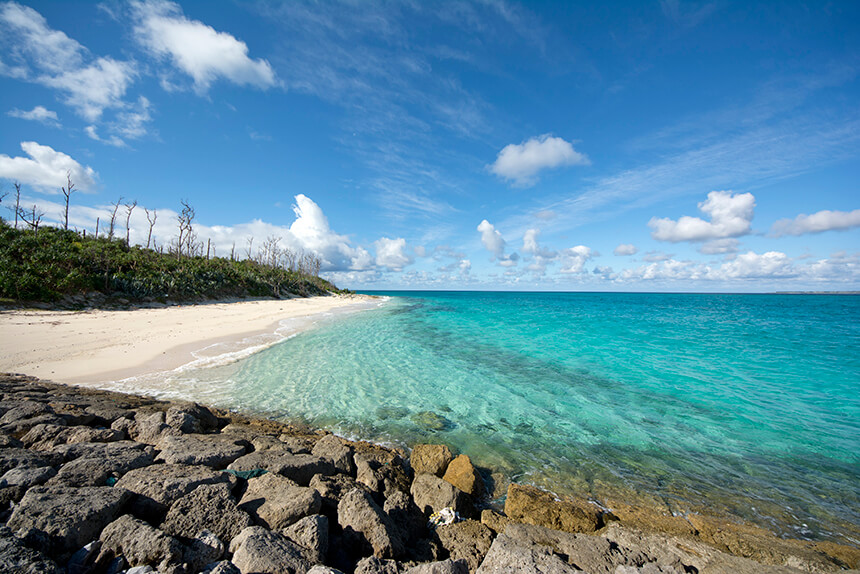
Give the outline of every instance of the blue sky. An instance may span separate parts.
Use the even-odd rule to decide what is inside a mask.
[[[341,286],[356,289],[498,289],[696,291],[860,290],[860,4],[853,2],[510,2],[485,0],[473,2],[0,2],[0,176],[4,208],[15,202],[14,181],[21,184],[22,205],[38,205],[48,221],[60,221],[61,188],[69,171],[78,191],[71,198],[70,225],[90,231],[110,217],[111,203],[138,201],[129,224],[132,242],[146,243],[149,227],[144,208],[158,213],[153,232],[158,245],[168,246],[177,232],[176,216],[183,198],[196,208],[196,232],[221,254],[254,252],[270,236],[283,247],[319,254],[325,275]],[[125,235],[125,207],[119,208],[118,231]]]

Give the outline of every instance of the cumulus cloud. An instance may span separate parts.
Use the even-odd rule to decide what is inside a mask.
[[[249,58],[247,45],[230,34],[218,31],[202,22],[188,19],[178,4],[161,0],[153,0],[145,2],[135,2],[133,6],[137,22],[134,29],[135,37],[142,46],[159,58],[169,58],[174,66],[192,78],[196,92],[205,93],[213,82],[221,78],[239,85],[249,85],[264,89],[276,85],[275,73],[267,60]]]
[[[122,100],[136,73],[134,69],[129,63],[114,60],[108,57],[101,57],[90,65],[67,71],[52,77],[43,77],[39,82],[67,93],[67,104],[77,109],[81,116],[90,121],[99,120],[105,108],[118,108],[124,105]]]
[[[12,117],[26,120],[37,121],[49,125],[59,125],[58,117],[56,112],[49,110],[44,107],[39,105],[28,111],[16,109],[11,110],[6,114]]]
[[[669,254],[659,251],[648,251],[643,258],[644,261],[649,262],[657,262],[666,261],[672,259],[673,254]]]
[[[495,229],[494,225],[485,219],[478,225],[477,229],[481,234],[481,241],[484,247],[493,254],[494,258],[499,259],[504,258],[504,254],[506,243],[499,231]]]
[[[697,217],[685,216],[676,221],[666,218],[652,218],[647,225],[652,228],[652,238],[662,241],[678,242],[687,241],[696,242],[742,236],[751,233],[751,223],[754,214],[755,198],[751,193],[734,194],[730,191],[713,191],[708,194],[706,201],[698,203],[699,210],[710,217],[710,222]]]
[[[522,251],[540,258],[547,259],[553,259],[557,257],[558,253],[549,249],[542,247],[537,240],[540,234],[540,229],[529,229],[524,234]]]
[[[114,135],[107,138],[102,138],[98,133],[96,126],[90,125],[85,127],[84,131],[88,137],[96,141],[117,147],[125,147],[125,142],[120,138]]]
[[[500,151],[495,162],[490,166],[490,170],[495,174],[508,180],[513,181],[516,185],[525,187],[533,185],[537,182],[537,174],[542,170],[571,165],[587,165],[591,162],[585,155],[576,151],[571,143],[549,134],[545,134],[538,137],[532,138],[520,144],[509,144]]]
[[[347,237],[336,233],[331,230],[329,223],[321,208],[307,196],[300,194],[295,196],[296,204],[292,207],[297,218],[290,227],[290,231],[300,243],[302,248],[315,252],[323,259],[323,268],[335,270],[345,269],[354,270],[364,270],[372,265],[372,257],[366,249],[359,247],[352,247]]]
[[[778,237],[788,235],[799,235],[817,233],[834,230],[846,230],[860,226],[860,209],[848,212],[824,210],[810,215],[802,214],[793,219],[783,219],[774,223],[771,230],[771,235]]]
[[[632,244],[619,244],[615,249],[613,253],[617,256],[628,256],[636,254],[639,250]]]
[[[386,267],[391,270],[400,271],[406,266],[412,263],[413,259],[406,252],[406,241],[402,238],[393,239],[382,237],[374,243],[376,251],[376,264],[382,267]]]
[[[726,238],[724,239],[717,239],[709,241],[703,244],[698,250],[700,253],[708,255],[721,254],[733,254],[738,252],[739,243],[738,240],[731,238]]]
[[[91,190],[95,184],[97,173],[89,166],[85,167],[71,157],[48,146],[29,141],[20,143],[22,150],[30,157],[11,157],[0,153],[0,177],[15,181],[35,187],[46,193],[59,193],[59,188],[67,183],[67,174],[70,174],[73,181],[78,189],[85,191]]]
[[[594,257],[594,253],[590,248],[583,245],[579,245],[574,247],[563,250],[560,255],[562,263],[561,273],[572,273],[570,274],[581,273],[584,269],[585,263]]]
[[[750,251],[743,254],[739,254],[733,261],[722,264],[717,270],[709,270],[709,278],[716,279],[746,279],[769,278],[785,278],[797,275],[797,271],[793,268],[791,259],[785,253],[772,251],[761,254]]]

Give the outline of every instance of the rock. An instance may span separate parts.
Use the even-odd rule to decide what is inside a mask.
[[[207,568],[202,571],[202,574],[242,574],[241,571],[230,561],[224,560],[216,563],[207,565]]]
[[[66,566],[67,574],[88,574],[93,570],[95,562],[100,553],[101,543],[98,539],[85,545],[73,554]]]
[[[389,516],[407,547],[413,549],[415,541],[427,535],[427,519],[408,494],[396,491],[384,501],[383,511]]]
[[[389,462],[383,462],[358,452],[354,457],[356,468],[356,480],[365,485],[380,499],[386,498],[396,491],[409,492],[410,480],[406,471],[403,467],[403,461],[398,456]]]
[[[289,526],[304,517],[319,513],[321,506],[321,498],[318,492],[312,488],[300,487],[288,479],[276,474],[268,473],[260,477],[249,479],[247,489],[239,504],[239,508],[250,514],[258,522],[271,529],[279,529]]]
[[[519,544],[516,540],[502,533],[493,542],[489,551],[481,564],[476,571],[476,574],[508,574],[518,572],[539,572],[543,574],[573,574],[582,571],[568,564],[546,547]]]
[[[492,545],[493,539],[493,534],[491,530],[480,522],[471,520],[440,526],[435,530],[443,547],[448,551],[450,558],[457,560],[465,560],[470,571],[475,571],[481,563]]]
[[[450,483],[460,490],[476,498],[480,498],[484,494],[485,490],[483,480],[480,475],[472,464],[470,458],[466,455],[461,454],[450,462],[443,477],[444,480]]]
[[[0,526],[0,572],[6,572],[20,574],[65,574],[64,570],[51,560],[38,551],[27,547],[20,542],[8,527]]]
[[[355,489],[346,494],[340,502],[338,508],[338,522],[344,532],[344,538],[349,542],[371,548],[374,557],[382,558],[395,558],[401,556],[404,551],[403,543],[392,521],[374,501],[366,491]]]
[[[232,562],[236,565],[243,574],[285,574],[304,573],[312,566],[303,556],[301,547],[279,533],[270,531],[258,526],[253,526],[243,530],[239,535],[230,542],[229,549],[233,554]]]
[[[58,472],[52,467],[41,467],[33,468],[23,467],[11,469],[0,477],[0,488],[4,488],[12,486],[19,486],[26,490],[32,486],[44,484]]]
[[[153,445],[157,444],[163,434],[172,435],[177,435],[182,434],[176,429],[165,424],[165,413],[160,410],[149,415],[144,416],[139,414],[136,416],[134,424],[128,427],[127,431],[130,437],[135,441]]]
[[[353,449],[346,445],[343,440],[333,435],[326,435],[317,441],[311,452],[315,456],[326,459],[332,462],[336,469],[346,474],[354,474],[355,468],[353,457]]]
[[[237,479],[227,473],[217,472],[205,467],[169,464],[150,466],[129,471],[116,483],[116,487],[128,490],[136,495],[130,503],[131,510],[136,516],[158,524],[168,509],[175,501],[189,493],[201,485],[225,483],[232,489]]]
[[[404,574],[468,574],[470,570],[465,560],[458,560],[446,559],[446,560],[416,565],[406,570]]]
[[[102,444],[90,443],[79,443],[74,447],[63,447],[66,456],[80,455],[62,466],[56,476],[48,482],[53,485],[78,486],[105,486],[108,479],[112,477],[117,478],[132,470],[151,465],[153,461],[154,452],[151,446],[129,441],[120,441],[113,443]],[[89,445],[89,450],[82,449]]]
[[[450,430],[455,426],[452,422],[445,417],[431,411],[422,411],[412,415],[410,418],[418,427],[426,431],[435,432]]]
[[[320,493],[322,501],[322,512],[330,516],[336,517],[338,503],[343,496],[352,489],[359,488],[370,492],[366,486],[358,482],[354,478],[341,474],[337,474],[330,476],[320,475],[316,475],[310,480],[309,487]]]
[[[321,565],[317,565],[308,570],[307,574],[344,574],[342,571],[326,566]]]
[[[307,486],[315,474],[330,475],[336,474],[337,470],[330,461],[312,455],[294,454],[288,452],[264,451],[247,454],[237,459],[227,467],[231,470],[244,471],[262,468],[290,479],[302,486]]]
[[[100,531],[117,517],[130,498],[130,493],[120,488],[100,487],[89,487],[73,488],[58,486],[37,486],[29,489],[8,520],[7,525],[14,530],[25,528],[33,528],[46,534],[49,542],[49,552],[64,559],[87,543],[97,538]]]
[[[185,434],[189,434],[209,432],[218,430],[220,425],[217,417],[207,408],[194,403],[175,405],[167,409],[165,416],[165,423],[169,426]]]
[[[130,566],[156,565],[158,571],[166,574],[179,573],[183,572],[184,553],[182,544],[177,540],[144,522],[129,515],[124,515],[104,527],[99,539],[102,543],[102,552],[109,550],[116,555],[122,555]]]
[[[505,513],[512,521],[538,525],[553,529],[574,533],[586,533],[596,531],[603,526],[602,512],[595,506],[584,501],[578,501],[570,499],[558,500],[551,494],[534,487],[512,483],[509,487],[505,507]]]
[[[193,572],[201,570],[208,564],[214,563],[221,558],[224,554],[225,549],[224,545],[218,537],[208,530],[203,529],[190,542],[184,550],[183,558],[184,562],[188,564]]]
[[[156,460],[172,464],[203,465],[220,470],[246,453],[245,441],[221,435],[214,435],[192,434],[190,435],[173,436],[167,435],[162,437],[157,443],[156,447],[161,451]]]
[[[411,494],[418,508],[427,516],[446,507],[450,507],[464,516],[471,516],[474,512],[472,503],[467,494],[461,491],[449,483],[432,474],[426,473],[417,474],[411,486]]]
[[[354,574],[400,574],[403,570],[398,562],[394,560],[382,559],[375,557],[367,557],[360,560],[355,567]]]
[[[57,465],[61,461],[60,457],[53,453],[38,453],[32,452],[26,449],[16,448],[4,448],[0,450],[0,476],[12,469],[30,468],[34,468]]]
[[[426,473],[433,474],[441,478],[444,475],[449,463],[453,460],[453,456],[447,445],[421,444],[415,446],[412,451],[410,459],[411,465],[415,473]]]
[[[0,448],[23,448],[23,443],[19,440],[4,432],[0,432]]]
[[[59,444],[84,443],[105,443],[118,441],[124,439],[124,433],[113,429],[96,429],[84,426],[71,427],[62,425],[55,425],[41,424],[33,427],[21,439],[24,445],[33,450],[50,450]]]
[[[30,401],[25,401],[20,403],[16,406],[6,411],[0,418],[0,425],[7,425],[38,416],[46,414],[53,414],[53,409],[45,403]]]
[[[303,518],[292,525],[282,530],[283,534],[307,550],[306,556],[311,563],[319,563],[323,562],[328,551],[329,543],[329,522],[327,517],[323,515],[314,515]]]
[[[508,517],[498,513],[490,509],[486,509],[481,512],[481,523],[488,527],[494,532],[498,534],[503,533],[507,525],[511,523],[511,521]]]
[[[239,508],[231,493],[229,484],[219,483],[217,484],[204,484],[197,486],[194,490],[175,501],[170,507],[160,528],[168,534],[182,538],[193,538],[203,530],[208,529],[221,540],[230,541],[245,528],[254,524],[249,514]]]

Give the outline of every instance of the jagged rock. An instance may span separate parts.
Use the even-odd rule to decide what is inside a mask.
[[[290,479],[302,486],[307,486],[315,474],[330,475],[336,474],[337,470],[330,461],[312,455],[294,454],[288,452],[268,451],[247,454],[237,459],[227,467],[231,470],[244,471],[262,468]]]
[[[336,517],[337,507],[340,500],[348,491],[358,488],[365,490],[369,492],[368,488],[351,477],[341,474],[337,474],[330,476],[320,475],[316,475],[310,480],[309,487],[320,493],[322,500],[322,510],[325,514]]]
[[[403,461],[398,457],[387,463],[378,460],[361,453],[356,453],[354,457],[356,468],[356,477],[357,481],[367,486],[377,497],[386,498],[396,491],[408,492],[410,485],[409,477],[402,465]]]
[[[130,411],[130,417],[119,417],[112,421],[110,425],[110,429],[116,430],[123,433],[130,438],[133,427],[135,427],[135,422],[133,418],[134,413]]]
[[[296,454],[310,454],[315,444],[317,439],[316,437],[302,436],[297,436],[289,434],[280,434],[278,438],[283,443],[293,452]]]
[[[311,488],[299,486],[285,477],[270,472],[260,477],[249,479],[247,488],[239,504],[239,508],[250,514],[258,522],[271,529],[279,529],[289,526],[304,517],[319,513],[321,506],[321,498],[318,492]]]
[[[408,548],[412,549],[416,540],[426,535],[427,531],[427,519],[408,494],[396,491],[384,501],[383,511],[390,517],[401,537]]]
[[[4,432],[0,432],[0,448],[23,448],[23,443],[19,440]]]
[[[243,574],[285,574],[304,573],[311,567],[310,563],[303,557],[302,548],[281,534],[267,530],[261,527],[254,526],[245,529],[235,538],[230,542],[229,549],[233,554],[232,562],[236,565]]]
[[[201,433],[218,430],[219,426],[219,419],[207,408],[194,403],[187,404],[175,405],[167,409],[165,416],[165,423],[169,426],[185,434]]]
[[[234,565],[231,561],[224,560],[216,563],[207,565],[206,569],[202,570],[200,574],[242,574],[238,567]]]
[[[339,438],[333,435],[326,435],[317,441],[311,452],[315,456],[330,460],[337,469],[346,474],[354,474],[355,468],[353,457],[353,449],[348,446]]]
[[[344,532],[345,539],[370,548],[375,556],[379,558],[395,558],[401,556],[404,551],[403,543],[392,521],[374,501],[368,493],[359,489],[354,489],[346,494],[340,502],[338,508],[338,522]]]
[[[484,509],[481,513],[481,523],[488,527],[494,532],[498,534],[504,532],[507,525],[511,523],[511,521],[508,517],[498,513],[490,509]]]
[[[102,552],[108,550],[117,555],[122,555],[130,566],[156,565],[158,571],[168,574],[175,573],[179,574],[184,571],[183,560],[184,556],[182,544],[174,538],[167,535],[143,521],[126,514],[106,526],[98,539],[102,542]]]
[[[471,516],[473,512],[473,505],[467,494],[435,475],[426,473],[417,474],[411,486],[411,494],[418,508],[427,516],[446,507],[450,507],[464,516]]]
[[[99,532],[119,515],[123,507],[130,497],[130,493],[121,488],[99,487],[89,487],[73,488],[58,486],[37,486],[29,489],[13,512],[7,523],[13,530],[32,528],[47,534],[50,547],[49,552],[58,556],[62,559],[67,558],[70,554],[97,537]]]
[[[165,532],[175,537],[194,538],[201,530],[208,529],[221,540],[230,541],[245,528],[253,524],[251,517],[239,507],[230,492],[229,484],[219,483],[217,484],[202,484],[189,493],[175,501],[170,507],[160,528]]]
[[[57,445],[71,443],[110,442],[121,440],[123,436],[122,432],[111,429],[96,429],[89,427],[72,427],[60,425],[39,424],[30,429],[21,439],[24,445],[32,450],[50,450]]]
[[[61,417],[54,414],[47,413],[29,418],[25,418],[11,422],[6,424],[0,425],[0,431],[11,435],[15,437],[20,437],[24,435],[34,427],[41,424],[60,425],[66,424],[65,420]]]
[[[116,487],[126,489],[136,495],[130,503],[130,509],[137,516],[158,523],[173,503],[201,485],[222,483],[229,484],[232,489],[237,479],[228,473],[217,472],[205,467],[169,464],[150,466],[129,471],[116,483]]]
[[[86,411],[85,407],[75,402],[73,398],[71,403],[63,400],[50,402],[49,405],[57,415],[65,420],[66,424],[74,426],[83,425],[90,425],[94,422],[96,418],[93,414]]]
[[[448,551],[450,558],[457,560],[465,560],[470,571],[475,571],[481,563],[492,545],[493,539],[493,534],[491,530],[480,522],[473,520],[469,520],[448,525],[440,526],[435,530],[443,547]]]
[[[329,522],[327,517],[323,515],[314,515],[303,518],[290,526],[282,530],[283,534],[307,550],[306,556],[311,563],[322,563],[328,551],[329,543]]]
[[[44,484],[58,472],[52,467],[43,467],[31,468],[23,467],[11,469],[0,477],[0,488],[4,488],[12,486],[19,486],[26,490],[32,486]]]
[[[56,476],[48,482],[52,485],[79,486],[104,486],[110,477],[117,478],[132,470],[153,464],[154,451],[151,446],[129,441],[120,441],[113,443],[80,443],[59,447],[64,458],[73,457],[75,458],[62,466]]]
[[[128,427],[127,431],[130,437],[135,441],[153,445],[157,444],[164,434],[175,436],[181,434],[180,431],[167,425],[165,421],[165,413],[160,410],[149,415],[136,415],[134,424]]]
[[[454,459],[450,450],[446,445],[425,444],[415,445],[412,451],[410,459],[411,466],[416,474],[421,473],[426,473],[433,474],[441,478],[444,475],[449,463]]]
[[[355,567],[354,574],[400,574],[403,570],[399,562],[387,559],[382,559],[375,557],[367,557],[360,560]]]
[[[518,543],[516,540],[505,534],[501,534],[493,542],[489,551],[481,564],[476,571],[476,574],[509,574],[517,572],[539,572],[543,574],[573,574],[582,571],[568,564],[546,547]]]
[[[20,402],[15,406],[4,413],[0,419],[0,425],[6,425],[38,416],[46,414],[53,414],[53,409],[45,403],[32,401]]]
[[[183,559],[190,567],[192,572],[200,571],[205,565],[213,563],[220,559],[224,555],[225,547],[221,540],[214,533],[204,529],[195,536],[184,550]]]
[[[99,555],[102,544],[98,539],[85,545],[73,554],[66,566],[67,574],[89,574],[93,569],[96,561]]]
[[[404,574],[468,574],[470,570],[465,560],[458,560],[446,559],[446,560],[416,565],[406,570]]]
[[[245,441],[221,435],[215,435],[195,434],[197,435],[164,436],[158,441],[156,447],[161,451],[156,460],[172,464],[203,465],[218,469],[222,469],[246,453]]]
[[[61,458],[53,453],[38,453],[19,448],[5,448],[0,450],[0,475],[4,474],[10,470],[16,468],[35,468],[47,466],[54,466],[60,462]]]
[[[40,552],[24,545],[15,537],[10,529],[4,526],[0,526],[0,572],[6,572],[20,574],[64,574],[64,570]]]
[[[307,574],[345,574],[341,571],[327,566],[321,565],[317,565],[308,570]]]
[[[549,493],[534,487],[512,483],[509,487],[505,507],[505,514],[513,521],[544,526],[548,528],[574,533],[586,533],[596,531],[603,526],[602,512],[595,506],[584,501],[576,501],[571,499],[559,500]]]
[[[485,490],[483,480],[467,455],[461,454],[450,462],[443,477],[444,480],[450,483],[460,490],[476,498],[480,498],[484,494]]]

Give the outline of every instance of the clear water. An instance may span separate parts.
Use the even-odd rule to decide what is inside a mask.
[[[303,422],[352,436],[403,445],[441,441],[514,480],[599,499],[631,495],[658,501],[679,514],[708,507],[711,511],[732,513],[787,535],[860,544],[860,297],[768,295],[414,292],[396,294],[378,309],[341,317],[230,365],[170,375],[171,394]]]

